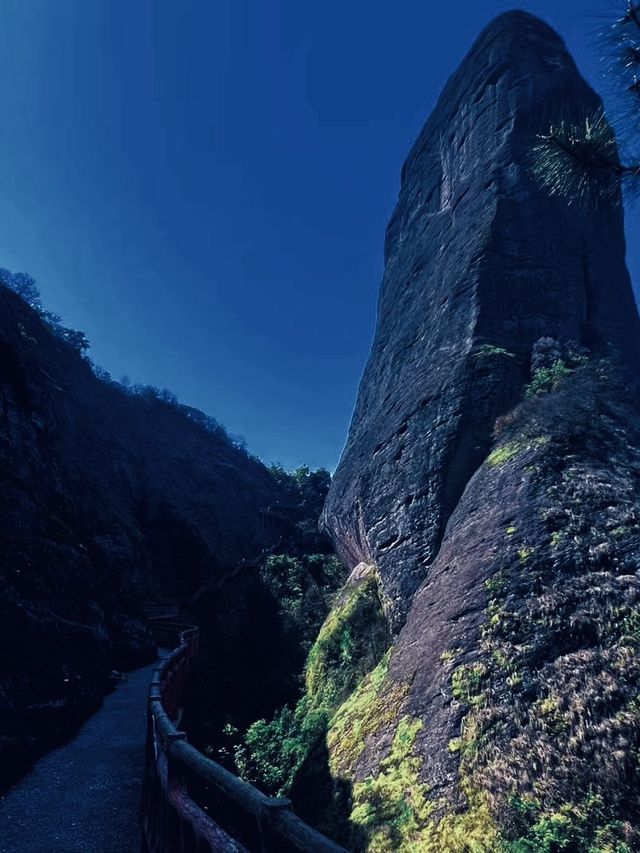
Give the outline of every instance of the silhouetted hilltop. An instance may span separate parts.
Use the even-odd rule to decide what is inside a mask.
[[[207,581],[258,555],[281,536],[276,524],[265,523],[265,509],[288,499],[282,484],[260,461],[238,446],[215,421],[151,389],[127,390],[112,381],[97,378],[83,353],[84,338],[61,327],[36,305],[30,306],[6,286],[0,286],[0,538],[1,544],[0,653],[0,783],[15,775],[31,757],[67,733],[100,701],[110,669],[128,667],[149,659],[154,651],[142,620],[140,602],[188,597]]]

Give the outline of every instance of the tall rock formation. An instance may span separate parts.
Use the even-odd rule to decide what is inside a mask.
[[[495,418],[516,402],[528,377],[533,343],[545,336],[597,350],[618,349],[632,365],[640,364],[640,329],[624,257],[623,215],[620,206],[588,211],[548,196],[529,173],[535,137],[560,117],[570,119],[598,112],[602,102],[582,78],[560,38],[545,23],[517,11],[498,18],[484,31],[448,84],[403,167],[399,200],[386,233],[385,270],[379,301],[376,335],[359,391],[348,440],[326,504],[323,522],[348,565],[375,561],[379,571],[386,607],[396,629],[403,623],[412,597],[437,556],[446,524],[470,478],[487,453]]]
[[[558,35],[532,16],[517,11],[501,16],[484,31],[446,88],[403,168],[400,199],[389,226],[377,331],[361,385],[347,444],[326,503],[323,522],[354,571],[344,594],[375,578],[395,638],[388,652],[341,705],[328,707],[327,765],[334,783],[328,809],[315,808],[327,829],[343,804],[342,840],[354,850],[474,853],[568,850],[640,851],[640,578],[640,441],[637,385],[629,381],[640,365],[640,325],[625,264],[622,209],[607,204],[594,211],[550,196],[532,180],[530,166],[535,137],[554,121],[600,110],[601,102],[579,74]],[[354,633],[341,598],[325,629],[338,625],[347,639]]]

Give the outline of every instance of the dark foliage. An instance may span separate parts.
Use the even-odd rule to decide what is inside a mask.
[[[26,273],[12,273],[5,269],[0,269],[0,284],[18,295],[29,307],[33,309],[50,328],[58,338],[80,353],[85,353],[90,345],[84,333],[64,326],[60,316],[44,309],[38,287],[34,279]]]
[[[318,519],[330,481],[329,472],[302,467],[290,473],[278,466],[269,469],[278,486],[280,496],[263,510],[264,522],[278,539],[270,554],[236,567],[227,582],[203,595],[197,605],[203,652],[191,682],[191,696],[185,721],[191,739],[200,747],[235,769],[234,751],[246,729],[257,719],[271,719],[276,711],[281,715],[273,723],[273,743],[269,748],[273,756],[277,739],[286,744],[291,757],[298,748],[289,730],[291,721],[286,713],[278,710],[297,701],[301,693],[305,660],[327,614],[335,593],[344,581],[345,569],[333,554],[328,538],[318,532]],[[286,770],[265,770],[274,780],[278,773],[286,775]]]
[[[614,9],[612,22],[601,33],[600,44],[611,94],[612,115],[619,139],[623,140],[622,157],[612,128],[602,110],[578,119],[560,115],[547,133],[541,135],[534,150],[533,173],[552,195],[562,196],[570,203],[578,202],[597,206],[602,202],[617,204],[622,200],[622,187],[634,192],[640,180],[640,150],[637,133],[637,119],[640,107],[640,6],[633,0],[626,0],[624,11],[616,16]]]
[[[214,419],[181,404],[169,393],[146,387],[126,388],[89,363],[82,334],[69,331],[43,309],[34,281],[28,276],[2,272],[0,290],[0,610],[0,789],[45,749],[66,737],[101,701],[111,669],[130,667],[150,659],[155,652],[139,604],[172,599],[185,604],[203,584],[225,575],[241,562],[271,548],[283,534],[265,523],[264,508],[286,500],[276,477],[226,433]],[[15,667],[16,636],[20,644],[19,669]]]

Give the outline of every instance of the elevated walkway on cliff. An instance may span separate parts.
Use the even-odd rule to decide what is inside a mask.
[[[195,750],[178,727],[182,712],[187,672],[198,650],[198,628],[187,623],[177,606],[151,603],[143,608],[158,646],[177,647],[161,654],[161,661],[130,673],[70,742],[44,756],[25,777],[0,800],[0,853],[211,853],[342,853],[346,851],[299,820],[287,799],[268,797]]]
[[[44,756],[25,777],[0,800],[0,853],[136,853],[140,851],[139,812],[145,756],[146,717],[148,686],[156,664],[131,672],[114,693],[106,697],[102,708],[86,722],[74,740]]]

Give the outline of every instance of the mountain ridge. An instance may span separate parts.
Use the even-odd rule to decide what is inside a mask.
[[[285,492],[265,465],[235,446],[218,423],[147,390],[139,395],[96,377],[88,361],[32,307],[5,286],[0,286],[0,488],[2,566],[0,720],[1,786],[8,784],[41,752],[64,739],[99,705],[112,669],[130,668],[153,659],[156,651],[144,622],[144,601],[188,599],[207,580],[222,575],[243,560],[253,559],[277,540],[279,531],[265,525],[264,508],[280,501]],[[15,659],[16,636],[20,637],[22,660]]]

